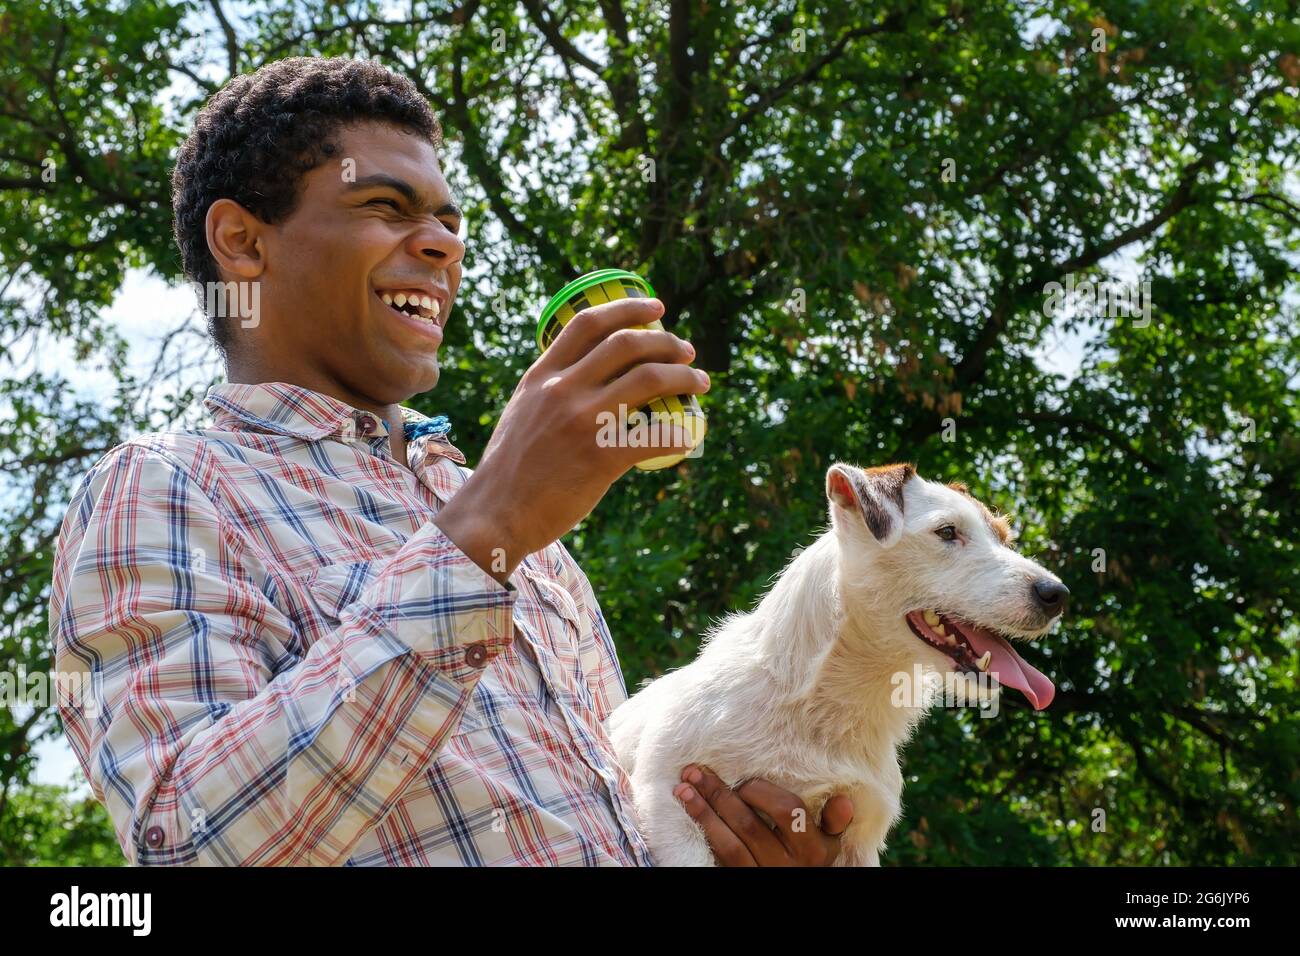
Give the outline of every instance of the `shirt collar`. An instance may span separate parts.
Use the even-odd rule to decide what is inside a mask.
[[[210,388],[203,404],[213,415],[215,428],[232,431],[257,431],[292,437],[307,441],[330,439],[347,442],[364,441],[375,451],[388,443],[388,425],[383,419],[369,411],[355,408],[330,396],[287,383],[270,382],[250,384],[223,383]],[[461,464],[465,463],[464,455],[443,435],[431,434],[418,437],[408,443],[408,460],[417,448],[423,449],[425,455],[443,455]],[[427,421],[427,417],[410,408],[401,407],[404,423],[417,424]]]

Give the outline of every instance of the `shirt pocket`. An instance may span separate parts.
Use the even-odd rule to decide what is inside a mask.
[[[345,562],[322,566],[310,574],[305,581],[305,589],[319,613],[333,626],[337,626],[345,609],[356,602],[378,573],[380,562],[369,560],[365,561]]]
[[[505,703],[503,697],[494,690],[495,681],[490,668],[477,682],[456,729],[452,733],[453,737],[496,728],[503,723]]]
[[[300,658],[316,642],[326,637],[340,626],[343,611],[357,601],[374,579],[383,561],[365,560],[324,565],[293,581],[285,591],[293,597],[291,615],[296,629],[294,655]]]
[[[306,581],[306,592],[330,630],[339,627],[343,610],[357,601],[379,573],[386,562],[378,560],[346,562],[323,566],[311,574]],[[494,684],[491,673],[495,660],[476,684],[453,736],[489,728],[501,723],[503,718],[499,695],[494,694],[491,689]]]

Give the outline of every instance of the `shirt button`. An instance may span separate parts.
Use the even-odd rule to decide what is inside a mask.
[[[368,435],[374,432],[376,427],[374,419],[368,416],[366,416],[361,418],[359,425],[360,432],[363,434]]]
[[[145,832],[145,840],[148,847],[156,849],[161,847],[164,841],[164,830],[159,826],[152,826]]]
[[[487,661],[488,653],[486,646],[481,643],[470,644],[466,649],[464,659],[466,664],[475,668],[482,668]]]

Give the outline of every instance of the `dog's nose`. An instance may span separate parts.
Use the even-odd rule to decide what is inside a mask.
[[[1048,579],[1042,579],[1035,582],[1033,586],[1033,593],[1040,608],[1053,617],[1063,613],[1069,593],[1068,588],[1060,582]]]

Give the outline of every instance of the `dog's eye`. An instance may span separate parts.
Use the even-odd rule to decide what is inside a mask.
[[[957,539],[957,532],[955,527],[951,525],[945,525],[934,531],[943,541],[953,541]]]

